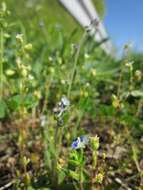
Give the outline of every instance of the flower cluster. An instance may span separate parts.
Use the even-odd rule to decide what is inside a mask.
[[[78,137],[72,142],[71,148],[72,146],[72,149],[79,149],[84,148],[88,145],[90,144],[90,146],[91,146],[93,150],[97,150],[99,147],[99,137],[97,135],[93,137],[90,137],[86,135]]]
[[[82,136],[78,137],[73,141],[71,146],[73,150],[74,149],[79,149],[87,147],[85,146],[88,145],[89,141],[89,138],[86,136]]]
[[[58,103],[58,106],[53,109],[55,110],[53,110],[56,115],[57,118],[60,118],[62,115],[67,109],[70,105],[70,101],[64,96],[60,99],[62,100]]]

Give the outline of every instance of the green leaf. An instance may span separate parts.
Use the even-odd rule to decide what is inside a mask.
[[[31,94],[27,94],[24,99],[24,104],[27,109],[31,108],[36,106],[37,102],[36,98]]]
[[[10,110],[11,109],[17,111],[20,105],[21,100],[20,95],[16,95],[12,97],[11,97],[8,102]]]
[[[0,100],[0,119],[4,118],[6,115],[7,107],[6,103],[2,100]]]
[[[135,97],[143,97],[143,91],[137,90],[135,90],[131,92],[131,95]]]
[[[58,184],[61,184],[64,180],[66,176],[65,172],[60,170],[58,173]]]
[[[78,181],[79,181],[80,177],[79,174],[74,171],[70,170],[69,173],[70,176],[74,179]]]
[[[80,161],[78,160],[69,160],[69,163],[74,166],[79,166],[80,165]]]
[[[139,90],[134,90],[130,92],[129,91],[125,92],[122,94],[122,98],[126,98],[131,95],[131,96],[136,97],[143,97],[143,91]]]

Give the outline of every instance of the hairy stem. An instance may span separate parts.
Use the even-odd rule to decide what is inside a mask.
[[[73,69],[71,74],[71,78],[69,84],[68,91],[67,95],[69,99],[70,97],[72,86],[75,76],[77,66],[78,60],[80,53],[81,48],[85,40],[86,36],[86,31],[83,35],[83,37],[82,37],[78,47],[77,48],[77,52],[76,52],[74,61],[73,65]]]
[[[82,163],[80,166],[80,183],[79,181],[80,190],[84,190],[83,181],[83,175],[82,177],[83,173],[83,169],[84,167]],[[84,159],[84,153],[82,148],[81,151],[82,159]]]
[[[4,45],[3,34],[3,30],[1,27],[0,32],[0,101],[3,97],[3,59]]]

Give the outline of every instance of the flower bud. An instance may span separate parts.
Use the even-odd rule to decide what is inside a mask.
[[[11,76],[15,74],[15,71],[10,69],[8,69],[7,71],[6,69],[6,74],[7,76]]]
[[[33,44],[29,43],[25,45],[24,48],[26,51],[30,51],[32,49],[32,45]]]
[[[28,73],[26,68],[23,68],[21,71],[21,73],[23,77],[27,77]]]
[[[104,175],[101,173],[100,173],[96,175],[96,182],[101,184],[103,180]]]
[[[135,73],[135,77],[136,77],[138,81],[140,81],[142,77],[142,72],[140,70],[136,70]]]
[[[91,74],[94,76],[96,76],[97,72],[96,73],[96,69],[91,69]]]
[[[23,43],[23,34],[17,34],[16,37],[17,41],[21,43]]]
[[[90,137],[90,140],[91,146],[93,149],[94,150],[98,150],[99,146],[99,137],[97,135],[93,137]]]

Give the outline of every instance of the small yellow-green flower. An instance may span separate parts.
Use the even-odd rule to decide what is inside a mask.
[[[17,41],[21,43],[23,43],[24,39],[23,41],[23,34],[17,34],[16,37]]]
[[[34,92],[34,96],[38,98],[39,100],[41,97],[41,92],[37,90],[35,91]]]
[[[90,141],[92,149],[94,150],[98,150],[99,146],[99,137],[97,135],[93,137],[90,137]]]
[[[101,184],[103,180],[104,175],[101,173],[100,173],[96,175],[96,182]]]
[[[16,73],[14,72],[16,71],[10,69],[6,70],[6,75],[8,76],[12,76]]]
[[[91,74],[94,76],[96,76],[97,72],[96,69],[91,69]]]
[[[25,45],[24,48],[27,52],[28,51],[32,49],[32,45],[33,44],[29,43]]]
[[[135,72],[135,76],[138,81],[140,81],[142,77],[142,72],[140,70],[136,70]]]

